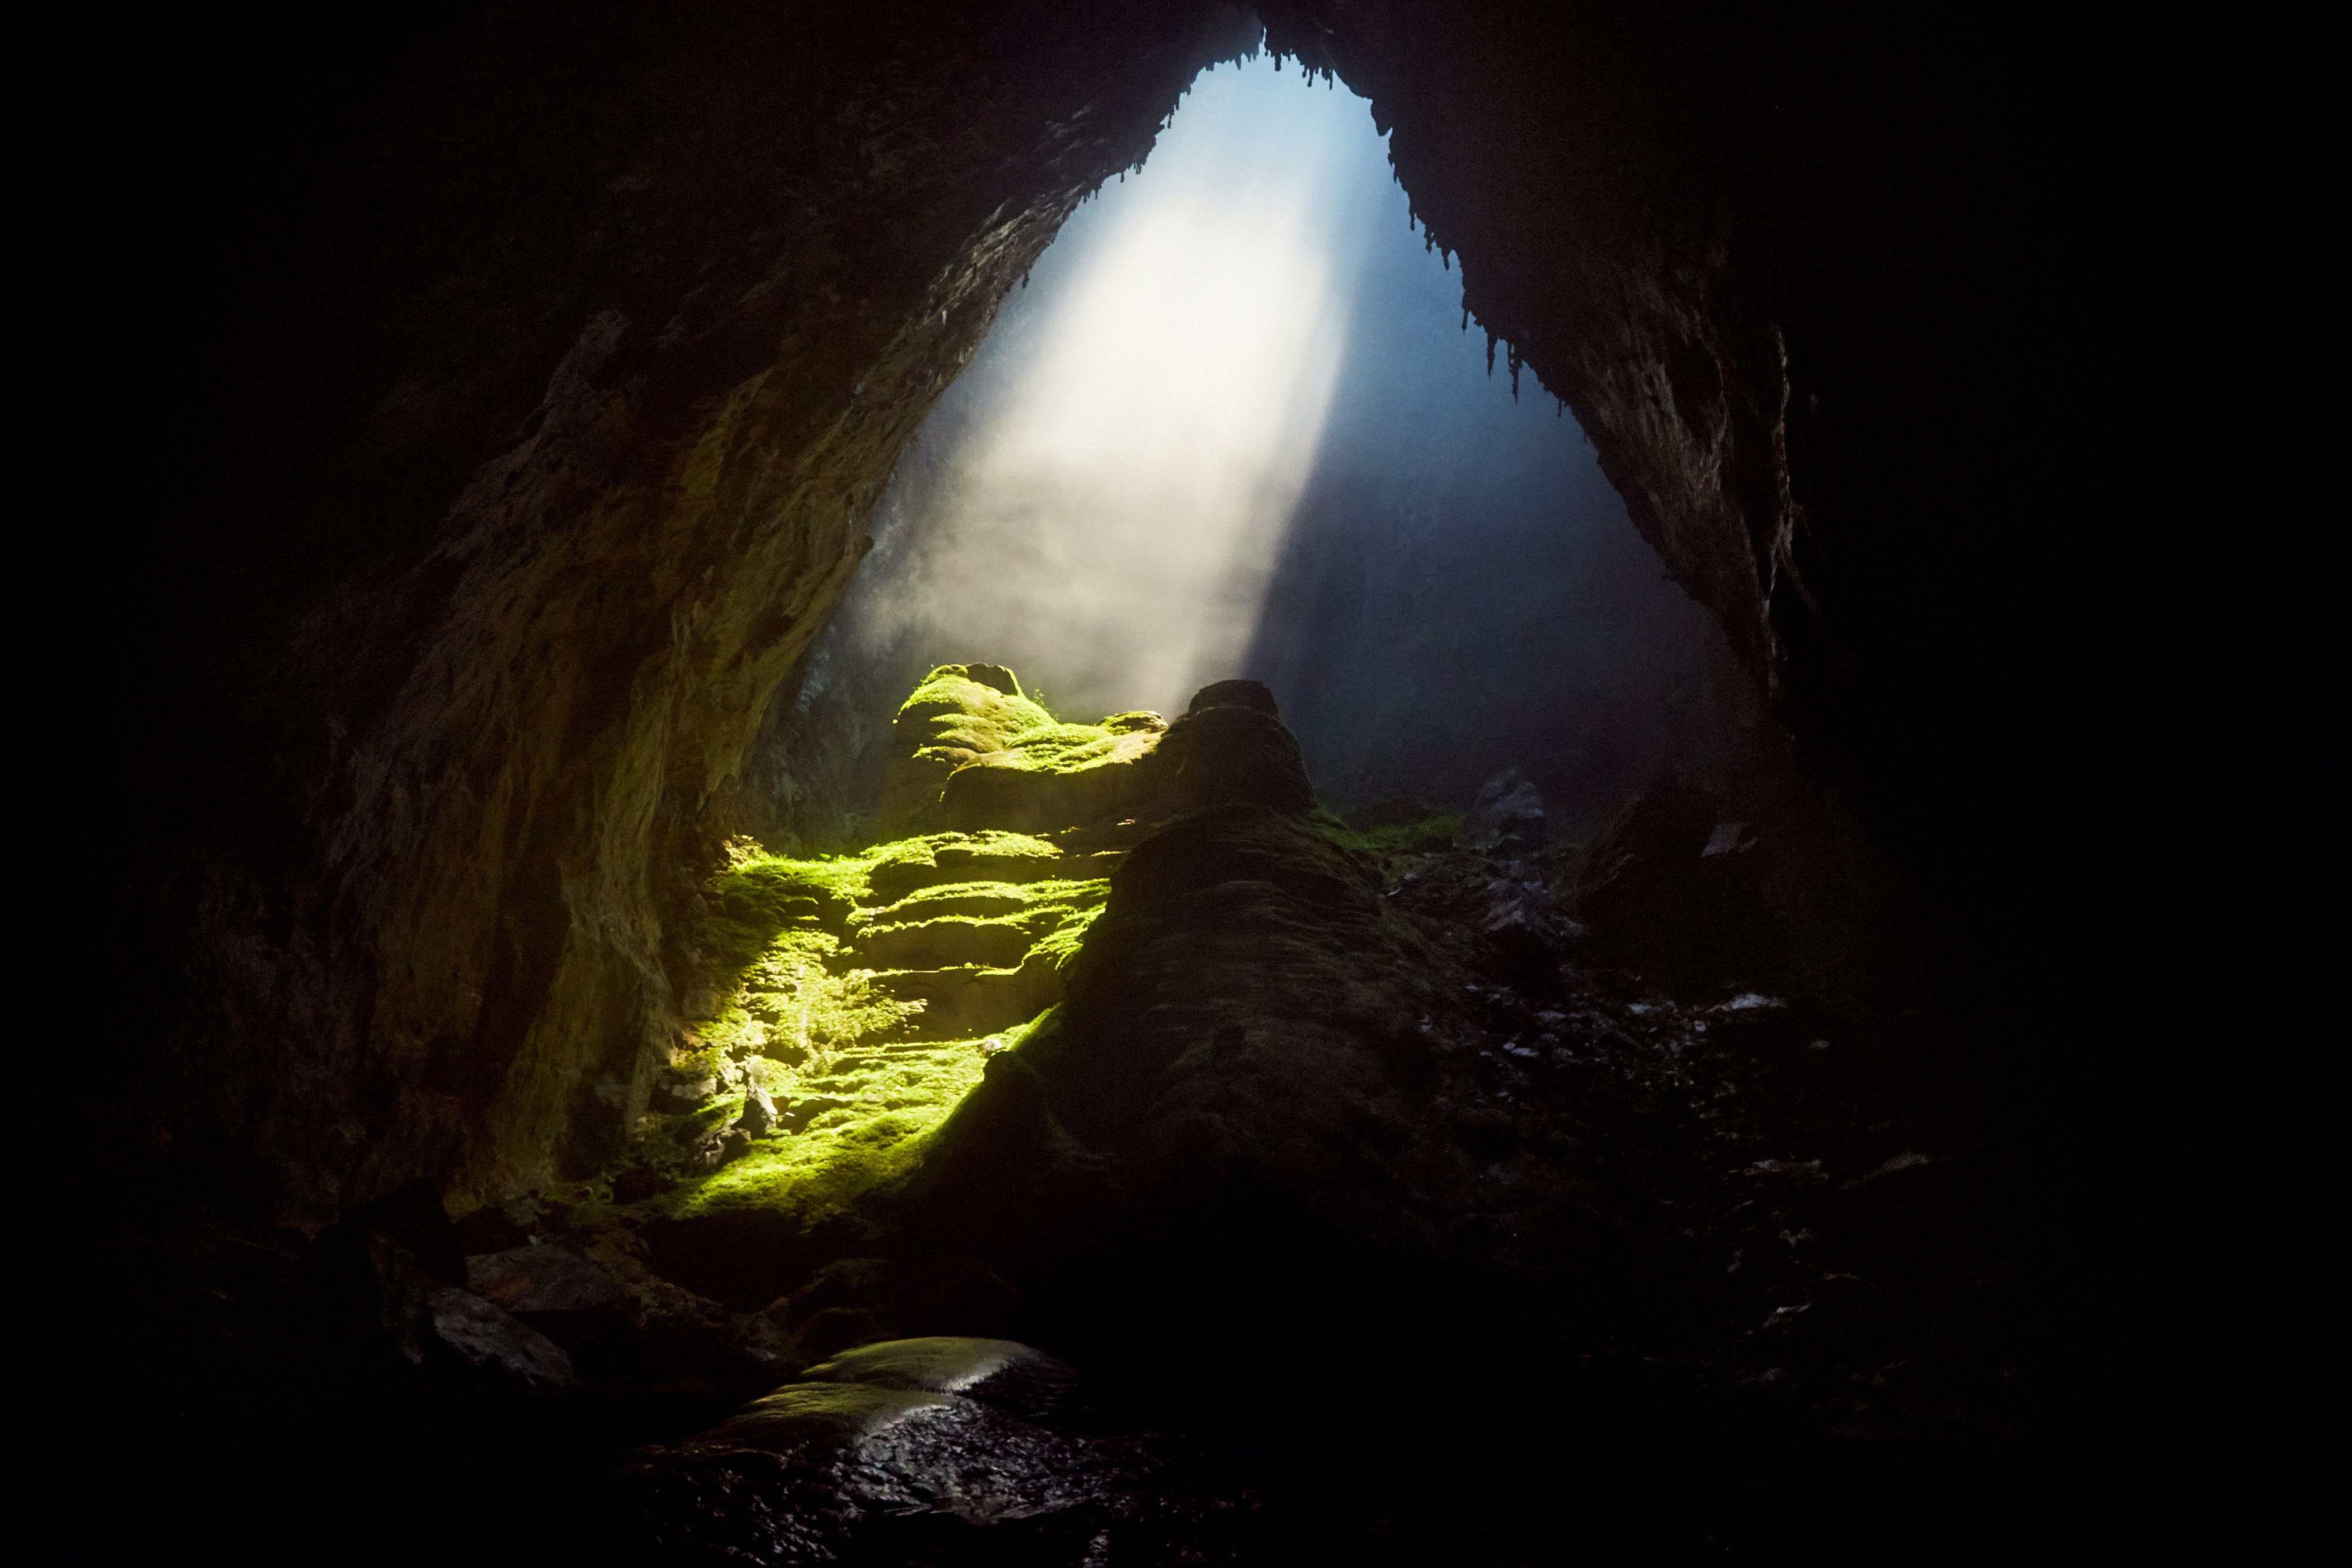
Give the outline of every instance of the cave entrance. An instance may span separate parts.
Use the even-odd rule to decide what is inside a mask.
[[[1753,716],[1750,690],[1716,624],[1675,586],[1632,527],[1589,442],[1532,376],[1507,371],[1463,304],[1460,273],[1421,234],[1365,100],[1261,55],[1202,72],[1139,172],[1105,186],[1070,219],[902,458],[874,520],[877,549],[771,727],[764,747],[785,834],[800,848],[855,843],[881,789],[889,714],[932,666],[974,659],[1009,666],[1064,719],[1141,708],[1177,712],[1196,687],[1230,675],[1259,679],[1276,691],[1325,800],[1344,812],[1408,797],[1458,810],[1496,770],[1522,767],[1546,793],[1558,826],[1582,837],[1661,769],[1711,773]]]
[[[822,1215],[910,1180],[948,1207],[996,1179],[958,1161],[991,1062],[1053,1061],[1081,956],[1129,854],[1233,865],[1264,851],[1311,883],[1328,854],[1456,855],[1477,887],[1502,874],[1529,900],[1489,967],[1533,1007],[1564,999],[1549,885],[1583,840],[1665,768],[1704,773],[1738,744],[1748,691],[1715,622],[1665,578],[1578,427],[1532,380],[1496,371],[1495,345],[1464,310],[1460,277],[1419,231],[1364,100],[1260,57],[1204,71],[1170,120],[1146,165],[1100,189],[1063,227],[897,465],[856,584],[764,728],[747,774],[782,821],[742,840],[714,886],[710,974],[684,1007],[696,1044],[673,1061],[659,1103],[677,1115],[646,1139],[640,1195],[664,1204],[662,1267],[714,1298],[757,1304],[804,1285]],[[1503,787],[1511,828],[1456,830],[1486,784],[1516,767],[1536,788]],[[1265,844],[1213,841],[1222,806],[1267,809]],[[1268,983],[1247,961],[1202,992],[1229,1012]],[[1387,961],[1338,936],[1332,969]],[[1210,1056],[1239,1038],[1208,1030]]]

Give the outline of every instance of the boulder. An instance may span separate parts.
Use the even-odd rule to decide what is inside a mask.
[[[1465,816],[1456,841],[1465,849],[1504,859],[1514,859],[1540,852],[1546,839],[1546,821],[1542,797],[1535,786],[1514,768],[1494,777],[1482,789],[1471,810]]]
[[[1686,781],[1670,779],[1643,793],[1595,838],[1587,849],[1576,892],[1576,915],[1590,929],[1599,956],[1672,991],[1696,992],[1727,985],[1767,982],[1780,970],[1753,873],[1761,862],[1738,848],[1748,837],[1744,824],[1726,824],[1729,808],[1720,795]]]
[[[466,1259],[466,1277],[468,1289],[504,1311],[535,1322],[597,1312],[616,1305],[621,1293],[606,1271],[565,1248],[541,1243]]]
[[[779,1124],[778,1110],[770,1093],[755,1082],[749,1081],[747,1074],[745,1105],[731,1127],[753,1140],[765,1135]]]
[[[1086,1438],[1034,1424],[980,1399],[877,1379],[835,1378],[783,1385],[687,1443],[646,1453],[617,1478],[633,1515],[652,1539],[701,1556],[775,1563],[871,1558],[862,1548],[878,1527],[903,1543],[905,1521],[933,1515],[949,1523],[1015,1530],[1023,1522],[1083,1510],[1074,1541],[1041,1554],[1016,1552],[1014,1561],[1098,1561],[1103,1524],[1163,1511],[1168,1502],[1146,1489],[1160,1467],[1139,1442]],[[854,1354],[877,1364],[969,1369],[1033,1353],[1024,1345],[974,1354],[939,1347],[1001,1343],[941,1341],[873,1346]],[[943,1539],[948,1561],[971,1561],[975,1543],[961,1531]]]
[[[1316,809],[1314,796],[1297,739],[1279,719],[1272,694],[1259,682],[1234,679],[1204,686],[1158,744],[1161,808],[1180,814],[1222,805],[1252,805],[1302,817]]]
[[[446,1287],[429,1291],[425,1302],[426,1320],[436,1343],[462,1365],[492,1381],[518,1391],[536,1393],[554,1392],[576,1386],[578,1380],[568,1353],[537,1330],[472,1291]]]

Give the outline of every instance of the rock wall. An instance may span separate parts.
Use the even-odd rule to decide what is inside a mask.
[[[97,883],[89,981],[142,1149],[233,1148],[282,1215],[320,1215],[427,1175],[461,1204],[596,1163],[617,1145],[674,1033],[699,877],[737,820],[733,778],[767,702],[824,625],[864,549],[863,521],[903,444],[1079,195],[1139,159],[1195,69],[1255,36],[1226,5],[909,3],[852,16],[825,8],[472,5],[299,35],[188,34],[129,189],[175,242],[110,323],[121,362],[172,367],[173,416],[146,459],[100,473],[85,588],[95,704],[74,738],[89,763],[89,832],[133,841]],[[2015,66],[1995,29],[1888,29],[1827,6],[1745,18],[1706,3],[1648,9],[1270,0],[1273,38],[1369,93],[1435,242],[1462,253],[1470,308],[1576,410],[1651,542],[1723,623],[1811,752],[1916,855],[2044,866],[2017,786],[2079,759],[2063,740],[2005,744],[2068,707],[2080,651],[2051,612],[2098,544],[2076,521],[2078,459],[2047,436],[2100,390],[2034,259],[2075,232],[2058,200],[2078,171],[2037,140],[2063,48]]]
[[[2100,771],[2106,737],[2063,674],[2109,658],[2115,576],[2130,569],[2131,340],[2140,332],[2128,264],[2112,265],[2127,162],[2102,143],[2131,117],[2106,31],[1958,6],[1881,12],[1826,2],[1760,10],[1704,0],[1641,6],[1396,0],[1267,0],[1268,43],[1367,95],[1433,245],[1459,255],[1466,307],[1517,376],[1531,370],[1580,420],[1636,524],[1680,583],[1709,608],[1815,764],[1904,854],[1958,883],[2059,893],[2050,783]]]
[[[596,1163],[617,1145],[674,1036],[697,884],[730,823],[730,779],[771,695],[824,623],[865,550],[864,520],[900,448],[1075,203],[1140,158],[1198,67],[1256,37],[1229,8],[901,5],[872,18],[750,5],[699,11],[496,6],[406,36],[282,39],[243,85],[281,102],[219,132],[233,176],[198,235],[212,295],[173,328],[203,389],[171,486],[187,509],[134,571],[143,685],[166,688],[118,808],[163,829],[119,904],[144,918],[128,944],[173,954],[140,1014],[133,1102],[153,1147],[215,1133],[263,1159],[289,1214],[333,1209],[426,1173],[461,1202]],[[326,104],[283,85],[321,71],[351,91]]]

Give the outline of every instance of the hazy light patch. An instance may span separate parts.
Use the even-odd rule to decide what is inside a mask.
[[[1348,339],[1356,212],[1388,179],[1381,146],[1363,101],[1278,74],[1262,61],[1202,76],[1139,176],[1111,187],[1073,218],[932,423],[949,430],[901,476],[899,505],[884,507],[887,528],[914,526],[864,613],[874,632],[895,642],[912,636],[933,660],[992,659],[1011,663],[1062,707],[1180,706],[1197,685],[1234,673],[1257,623],[1267,580],[1315,462]]]

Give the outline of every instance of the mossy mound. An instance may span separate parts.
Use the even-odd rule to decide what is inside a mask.
[[[1088,822],[1113,821],[1148,808],[1158,789],[1157,773],[1149,764],[1166,725],[1157,715],[1139,710],[1111,716],[1100,725],[1065,724],[1021,692],[1017,679],[1002,666],[957,664],[935,668],[902,706],[895,721],[893,754],[886,769],[882,821],[897,831],[944,827],[961,830],[1052,831]]]

